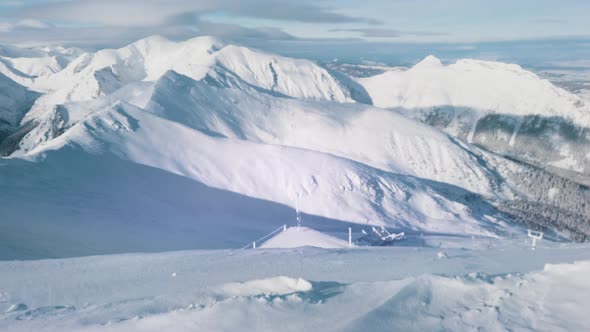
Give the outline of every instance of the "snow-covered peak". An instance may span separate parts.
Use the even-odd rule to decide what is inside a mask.
[[[212,51],[216,51],[224,47],[227,43],[220,39],[216,37],[212,36],[199,36],[192,38],[181,43],[185,46],[189,46],[208,49]]]
[[[464,59],[448,65],[433,65],[437,60],[427,59],[407,70],[389,71],[373,77],[359,79],[371,97],[374,105],[385,108],[397,108],[407,115],[443,130],[452,135],[470,143],[475,143],[497,153],[540,165],[547,165],[584,174],[590,174],[589,142],[584,128],[590,128],[590,107],[578,96],[559,87],[516,64],[468,59]]]
[[[161,52],[167,48],[176,48],[179,46],[182,48],[189,48],[194,47],[194,48],[217,49],[223,47],[224,43],[218,38],[211,36],[199,36],[180,42],[175,42],[161,35],[152,35],[132,43],[122,48],[122,49],[131,48],[142,50],[144,55],[149,55],[150,52],[154,51]]]
[[[0,63],[3,63],[0,67],[0,73],[4,74],[20,84],[30,87],[32,86],[36,77],[51,75],[65,68],[69,62],[84,53],[81,49],[75,48],[68,48],[59,46],[36,48],[22,48],[11,46],[0,45]]]
[[[421,61],[414,66],[414,69],[419,68],[442,67],[443,65],[440,59],[432,55],[430,55],[426,57]]]
[[[349,102],[353,101],[347,88],[343,86],[325,69],[308,60],[288,58],[253,50],[243,47],[229,45],[220,50],[216,58],[218,64],[234,73],[243,80],[255,86],[271,91],[298,98],[317,100],[324,100],[342,102]]]
[[[581,125],[590,126],[590,110],[579,97],[560,88],[517,65],[497,62],[465,59],[449,65],[443,65],[434,57],[430,56],[406,71],[389,71],[379,75],[358,80],[366,89],[376,106],[387,108],[402,108],[412,110],[441,107],[455,107],[471,110],[480,114],[493,113],[522,116],[528,115],[555,116],[571,120]]]
[[[139,40],[132,43],[123,48],[127,48],[134,47],[140,49],[161,48],[165,47],[170,46],[173,42],[166,38],[160,35],[153,35]]]
[[[138,41],[120,49],[106,49],[94,53],[84,54],[72,62],[62,71],[50,76],[36,81],[34,86],[40,91],[59,91],[65,98],[61,103],[93,99],[108,92],[94,88],[101,83],[96,81],[97,72],[110,72],[114,81],[123,85],[138,81],[156,81],[167,72],[172,70],[196,80],[200,80],[208,76],[234,76],[254,87],[290,97],[317,100],[325,100],[341,102],[352,102],[350,87],[342,84],[325,69],[308,60],[295,59],[273,55],[239,46],[227,45],[215,38],[206,36],[194,38],[183,42],[175,42],[159,36],[153,36]],[[91,90],[82,90],[90,86]],[[76,95],[76,99],[69,98]]]
[[[195,64],[206,64],[208,56],[223,47],[223,43],[215,38],[206,36],[202,37],[198,37],[181,42],[175,42],[159,35],[155,35],[140,40],[120,49],[115,51],[116,56],[126,59],[140,58],[143,62],[143,66],[146,68],[147,80],[155,80],[168,70],[182,67],[188,63]]]

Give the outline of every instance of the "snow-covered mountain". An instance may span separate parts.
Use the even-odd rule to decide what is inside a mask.
[[[204,127],[186,119],[200,119],[194,114],[205,113],[206,106],[187,114],[170,104],[165,108],[169,113],[156,113],[119,101],[93,113],[75,124],[58,137],[37,147],[28,154],[26,158],[37,158],[38,163],[49,169],[62,164],[85,168],[73,161],[87,154],[130,161],[129,165],[144,165],[182,176],[188,182],[196,181],[211,187],[286,206],[299,206],[300,210],[308,214],[333,220],[388,225],[417,231],[492,236],[506,234],[516,226],[506,224],[507,217],[478,196],[463,189],[440,183],[430,183],[419,178],[376,168],[363,163],[329,153],[285,145],[267,143],[256,138],[226,136],[216,126]],[[227,219],[215,214],[207,216],[219,230],[234,227],[239,219],[244,223],[251,223],[266,219],[267,209],[260,209],[249,221],[241,217],[222,223]],[[120,185],[132,191],[138,184],[127,180],[118,172],[130,172],[114,168]],[[243,120],[232,128],[238,132],[250,130],[256,133],[255,123]],[[219,122],[219,128],[225,129],[229,121],[219,118],[220,114],[204,115],[203,121]],[[94,188],[92,184],[86,184],[93,195],[106,196],[117,188]],[[52,208],[49,204],[50,214],[71,220],[66,211]],[[335,130],[323,118],[327,115],[317,114],[316,119],[325,130]],[[292,209],[277,216],[281,223],[292,220]],[[39,175],[37,171],[22,175],[33,183]],[[112,203],[126,211],[128,198]],[[26,191],[19,183],[29,183],[21,179],[10,192]],[[429,127],[407,120],[404,125],[414,125],[427,131]],[[146,177],[145,182],[160,184],[162,179]],[[311,109],[294,113],[298,118],[316,110]],[[228,199],[228,212],[236,209]],[[143,215],[159,205],[144,208]],[[23,165],[14,166],[8,159],[6,169]],[[116,167],[106,163],[100,163],[107,169]],[[170,228],[178,227],[172,217]],[[74,158],[61,151],[73,151]],[[153,216],[162,216],[159,212],[153,210]],[[125,213],[115,219],[130,217]],[[200,200],[192,194],[189,199]],[[84,238],[83,234],[77,234],[76,238]],[[449,139],[440,133],[440,139]],[[99,209],[90,209],[100,215]],[[62,110],[67,115],[68,108]],[[154,191],[159,190],[146,185]]]
[[[353,101],[347,88],[341,84],[324,69],[307,60],[291,59],[232,45],[226,45],[213,37],[199,37],[183,42],[178,43],[157,36],[144,39],[117,50],[102,50],[95,53],[86,53],[73,60],[68,66],[58,73],[37,79],[33,84],[36,89],[57,92],[60,102],[83,101],[111,93],[115,89],[127,83],[137,81],[155,81],[167,72],[171,70],[197,80],[213,75],[223,78],[220,83],[231,84],[232,76],[237,76],[250,85],[279,94],[296,98],[349,102]]]
[[[235,86],[239,89],[255,89],[277,95],[301,99],[333,101],[343,103],[355,102],[353,97],[363,98],[362,88],[351,80],[332,76],[327,70],[307,60],[292,59],[250,50],[246,48],[232,45],[225,45],[212,37],[199,37],[184,42],[176,43],[157,36],[144,39],[118,50],[104,50],[94,53],[85,53],[69,63],[64,69],[54,74],[35,78],[28,87],[46,93],[35,102],[31,110],[23,120],[22,125],[29,124],[29,129],[49,121],[60,122],[59,105],[75,102],[91,101],[99,97],[108,95],[129,84],[140,82],[155,82],[170,70],[197,80],[204,80],[222,87],[230,87]],[[38,142],[25,141],[22,146],[25,150],[35,146]],[[52,134],[44,133],[43,142],[56,136]]]
[[[5,203],[3,225],[8,234],[34,235],[48,240],[36,241],[8,238],[3,243],[4,249],[19,248],[35,257],[48,253],[57,256],[133,250],[161,250],[216,247],[220,246],[237,247],[281,224],[294,222],[294,206],[312,217],[305,217],[304,222],[319,218],[328,222],[340,221],[388,225],[403,229],[433,233],[469,234],[477,236],[500,236],[516,231],[517,226],[505,223],[510,218],[478,196],[463,189],[377,169],[364,164],[330,154],[297,148],[223,137],[215,133],[206,133],[166,119],[128,104],[119,103],[98,112],[78,123],[57,138],[39,147],[27,156],[26,162],[16,158],[3,160],[0,179],[5,189],[0,196]],[[27,219],[22,219],[24,198],[35,202],[36,208],[25,212]],[[157,237],[165,228],[167,237]],[[55,248],[56,237],[61,244]]]
[[[531,165],[516,162],[487,151],[414,119],[413,108],[436,110],[438,103],[476,108],[472,101],[490,106],[495,98],[502,104],[509,89],[491,95],[479,90],[482,100],[465,96],[443,101],[447,85],[421,87],[422,81],[410,79],[424,98],[402,104],[386,104],[386,100],[402,100],[375,93],[379,80],[384,80],[381,86],[401,94],[388,73],[356,82],[343,74],[322,68],[310,61],[288,58],[226,44],[206,36],[178,43],[152,36],[120,49],[81,54],[53,72],[28,71],[27,89],[5,78],[22,95],[32,90],[42,94],[27,111],[11,122],[15,127],[3,141],[3,151],[11,157],[1,159],[0,201],[7,203],[0,226],[8,234],[21,234],[41,240],[28,242],[12,237],[2,240],[8,251],[28,252],[34,257],[146,250],[162,250],[217,246],[237,246],[293,219],[295,205],[312,220],[328,223],[343,222],[382,225],[418,232],[497,237],[520,231],[523,223],[582,240],[589,234],[590,193],[584,186]],[[549,114],[574,97],[513,67],[500,64],[488,70],[499,84],[511,76],[524,76],[521,83],[532,95],[540,86],[554,92],[530,107],[542,109],[542,116]],[[446,68],[431,57],[414,68],[396,75],[419,72],[426,77]],[[583,106],[560,110],[567,121],[586,121]],[[170,237],[154,242],[163,229],[169,230]],[[64,245],[52,252],[52,240],[58,238]],[[492,109],[481,107],[477,114],[495,114]],[[522,106],[519,116],[531,111]],[[446,73],[449,82],[453,82],[453,73]],[[485,67],[485,62],[471,65]],[[371,99],[379,108],[368,104]]]
[[[392,70],[376,76],[357,79],[366,89],[377,107],[404,109],[405,114],[442,129],[456,137],[498,153],[506,155],[544,167],[556,168],[580,173],[586,176],[590,175],[590,107],[579,97],[558,87],[517,65],[486,61],[470,60],[461,60],[449,65],[443,65],[439,59],[430,56],[408,70]]]
[[[283,249],[188,251],[151,254],[142,253],[33,261],[0,261],[0,275],[2,279],[0,331],[64,331],[86,332],[97,331],[123,332],[134,331],[281,331],[288,332],[311,331],[333,332],[402,330],[411,332],[441,330],[463,331],[484,330],[506,331],[511,329],[554,331],[585,331],[590,322],[585,303],[590,297],[587,277],[590,272],[590,245],[554,244],[546,241],[533,252],[522,240],[485,241],[485,248],[465,248],[466,244],[479,242],[469,238],[448,247],[408,247],[322,250],[311,248]],[[306,234],[305,241],[327,241],[321,234],[309,234],[309,230],[282,233],[292,239],[278,238],[285,243]]]
[[[57,46],[37,48],[23,48],[7,45],[0,45],[0,73],[10,78],[20,84],[31,87],[37,78],[48,76],[64,69],[71,61],[85,52],[77,48],[68,48]]]
[[[559,116],[569,119],[578,124],[586,126],[590,124],[590,117],[584,104],[578,97],[558,87],[517,65],[497,62],[474,60],[461,60],[449,65],[443,65],[440,60],[433,56],[428,56],[416,65],[404,71],[392,70],[376,76],[359,79],[367,89],[376,106],[391,108],[398,107],[410,109],[445,106],[470,108],[483,113],[495,113],[522,116],[530,115]]]

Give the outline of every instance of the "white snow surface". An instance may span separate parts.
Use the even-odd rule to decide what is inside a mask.
[[[313,287],[311,283],[301,278],[291,278],[283,276],[276,277],[257,280],[252,280],[244,282],[223,284],[220,290],[221,294],[228,296],[244,296],[267,295],[286,295],[298,292],[306,292],[311,291]]]
[[[366,78],[359,78],[358,82],[365,87],[375,106],[387,108],[403,108],[409,110],[450,106],[470,109],[482,114],[491,113],[514,115],[540,115],[549,117],[556,116],[562,117],[584,127],[590,126],[590,107],[579,97],[560,88],[517,65],[497,62],[465,59],[446,65],[434,56],[429,56],[421,62],[406,70],[388,71],[382,74]]]
[[[278,234],[262,244],[260,247],[268,249],[273,248],[286,248],[313,247],[330,249],[341,248],[348,248],[349,246],[348,242],[341,239],[318,231],[307,227],[291,227],[286,230]]]
[[[444,247],[445,259],[438,258],[441,248],[415,247],[332,250],[307,248],[293,250],[199,251],[152,254],[133,254],[56,260],[0,262],[0,331],[317,331],[427,331],[444,330],[463,331],[484,330],[585,331],[590,323],[587,313],[590,290],[587,280],[590,273],[590,252],[587,245],[557,245],[542,241],[534,252],[522,240],[493,242],[480,249],[472,247],[482,240],[455,240],[456,249]]]

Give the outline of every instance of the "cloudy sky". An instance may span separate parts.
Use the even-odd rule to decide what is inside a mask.
[[[321,43],[328,41],[376,42],[463,43],[532,39],[583,38],[590,36],[590,0],[353,0],[300,0],[296,1],[276,0],[0,0],[0,43],[36,44],[51,43],[64,43],[76,45],[120,45],[153,34],[159,34],[174,39],[182,39],[201,34],[214,35],[228,39],[265,41],[300,40]]]

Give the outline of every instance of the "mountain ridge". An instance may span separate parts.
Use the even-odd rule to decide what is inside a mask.
[[[579,217],[590,215],[590,192],[584,186],[535,166],[504,157],[502,149],[487,149],[483,136],[496,137],[518,148],[522,136],[499,135],[493,121],[487,132],[466,120],[500,116],[500,107],[482,115],[472,108],[453,105],[444,82],[427,80],[438,72],[451,70],[434,56],[405,71],[395,71],[396,75],[412,77],[406,91],[421,93],[405,100],[407,106],[377,107],[389,95],[376,95],[368,79],[355,79],[305,60],[287,58],[224,43],[214,38],[202,37],[174,43],[161,37],[150,37],[117,50],[103,50],[78,56],[61,71],[36,78],[35,88],[51,88],[38,98],[3,144],[12,147],[10,157],[0,159],[10,174],[18,173],[23,161],[31,162],[21,176],[29,188],[13,184],[11,189],[34,197],[58,219],[76,223],[76,215],[52,205],[68,204],[69,192],[83,189],[77,204],[88,204],[91,224],[76,224],[76,229],[89,237],[85,226],[116,233],[119,222],[123,231],[129,212],[124,195],[116,195],[121,201],[112,204],[126,215],[109,214],[109,225],[100,225],[104,200],[94,203],[92,197],[108,197],[117,186],[103,187],[92,178],[87,185],[76,183],[93,173],[91,164],[75,161],[103,159],[100,174],[117,179],[127,192],[151,190],[154,196],[129,199],[133,207],[160,199],[157,187],[124,180],[133,169],[156,178],[145,180],[162,186],[169,173],[177,180],[200,186],[187,191],[207,195],[208,190],[227,192],[219,197],[242,197],[285,207],[278,216],[282,226],[289,206],[320,220],[387,226],[402,230],[462,236],[504,237],[528,227],[544,230],[561,238],[584,240],[590,233],[590,220]],[[547,85],[517,66],[467,60],[454,65],[494,73],[491,77],[513,77],[534,82],[525,90],[531,92]],[[242,199],[227,198],[238,206],[227,206],[229,218],[216,213],[195,222],[209,229],[217,217],[224,220],[223,226],[254,230],[239,214]],[[523,125],[518,131],[537,138],[560,128],[549,124],[539,127],[540,134]],[[44,181],[50,181],[65,197],[41,198],[34,190],[45,192]],[[553,112],[551,106],[576,99],[566,94],[545,105],[541,113]],[[160,207],[168,211],[170,222],[180,228],[187,221],[184,208],[178,224],[171,209]],[[485,95],[482,103],[489,103],[505,92],[516,98],[514,93],[506,89]],[[251,220],[268,220],[262,211],[249,211]],[[26,227],[31,234],[40,220],[36,215]],[[167,217],[153,210],[157,224],[165,224]],[[9,214],[15,216],[23,207],[17,204]],[[434,106],[416,101],[437,103],[444,101],[451,104]],[[69,183],[67,173],[82,174]],[[55,177],[66,181],[62,186],[51,181]],[[531,140],[527,151],[534,152],[536,145]],[[0,174],[0,184],[12,182]],[[392,73],[372,79],[391,79]],[[536,117],[534,109],[522,116]],[[568,146],[557,139],[555,147]],[[15,229],[9,222],[1,227]],[[505,127],[516,123],[509,118]],[[540,123],[533,118],[531,128]],[[534,218],[526,217],[534,210]]]

